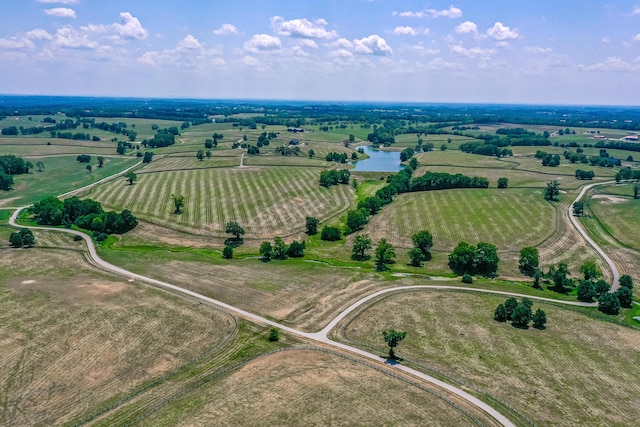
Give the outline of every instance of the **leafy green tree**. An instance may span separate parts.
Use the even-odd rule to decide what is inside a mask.
[[[557,197],[560,193],[560,186],[558,182],[554,180],[548,183],[544,193],[544,199],[548,201],[558,200],[557,199]]]
[[[23,241],[22,237],[19,232],[12,232],[9,239],[10,245],[16,248],[22,248],[23,246]]]
[[[208,159],[212,157],[212,152],[208,150],[205,153],[205,155],[207,158]]]
[[[273,250],[271,243],[267,241],[263,241],[259,249],[259,252],[262,257],[262,261],[267,262],[271,260],[271,258]]]
[[[203,160],[205,155],[203,150],[198,150],[196,156],[199,161],[201,161]]]
[[[362,230],[368,221],[368,212],[364,209],[359,209],[357,210],[349,211],[347,215],[346,225],[347,229],[345,233],[351,233],[357,231]]]
[[[602,295],[598,300],[599,305],[598,306],[598,310],[606,314],[615,315],[619,314],[620,308],[620,302],[617,293],[611,293],[607,292]]]
[[[408,251],[408,255],[410,259],[410,265],[414,267],[422,267],[424,259],[424,256],[422,252],[419,248],[414,247]]]
[[[476,253],[477,253],[475,262],[477,274],[487,277],[494,277],[497,275],[498,265],[500,260],[498,256],[496,246],[490,243],[484,242],[478,242],[476,249]]]
[[[153,157],[153,152],[150,152],[148,151],[144,153],[144,156],[142,162],[146,164],[151,162]]]
[[[518,305],[516,298],[512,297],[508,297],[505,301],[504,305],[506,309],[506,311],[507,319],[511,319],[513,313]]]
[[[545,276],[544,275],[543,271],[537,268],[536,268],[533,275],[534,282],[533,283],[533,287],[537,289],[541,289],[540,280],[541,279]]]
[[[584,275],[584,280],[592,280],[592,281],[596,280],[602,276],[602,273],[596,264],[594,260],[588,260],[579,268],[579,272]]]
[[[273,258],[280,260],[284,260],[288,258],[288,245],[279,237],[275,237],[274,241],[273,250]]]
[[[508,178],[504,177],[500,177],[502,178],[499,178],[497,184],[499,189],[503,189],[508,187]]]
[[[396,360],[396,356],[394,350],[402,340],[404,340],[406,336],[406,332],[401,332],[390,329],[392,330],[382,332],[383,337],[385,341],[389,347],[389,360]]]
[[[619,283],[621,287],[626,287],[630,289],[633,289],[633,281],[630,275],[621,275],[619,279]]]
[[[269,331],[268,341],[271,342],[278,342],[280,339],[280,333],[278,328],[274,327],[271,327]]]
[[[584,213],[584,202],[582,201],[577,201],[572,204],[573,209],[573,215],[576,216],[582,216]]]
[[[593,282],[589,280],[581,280],[577,288],[577,296],[578,300],[586,302],[592,302],[596,295]]]
[[[523,247],[520,252],[519,267],[519,271],[526,276],[533,277],[535,272],[539,266],[539,253],[537,248],[533,247]]]
[[[626,287],[620,287],[616,292],[618,299],[620,303],[621,307],[628,308],[630,308],[632,304],[633,295],[631,289]]]
[[[521,328],[526,328],[531,320],[532,318],[532,312],[531,308],[524,304],[519,303],[514,310],[511,317],[512,323],[513,326]]]
[[[544,329],[547,321],[546,313],[542,309],[538,308],[532,317],[533,323],[534,328],[539,329]]]
[[[341,240],[341,235],[340,230],[336,227],[329,226],[325,226],[322,230],[321,235],[321,240],[330,241],[336,241]]]
[[[504,304],[500,303],[496,308],[494,312],[494,320],[501,322],[506,322],[507,318],[507,310]]]
[[[473,277],[469,274],[464,274],[462,277],[461,282],[467,284],[472,284],[473,282]]]
[[[566,293],[570,287],[572,282],[568,277],[570,273],[567,264],[563,263],[560,263],[556,266],[551,266],[547,275],[554,283],[553,290],[560,293]]]
[[[308,152],[309,159],[310,157],[312,160],[315,155],[315,151],[312,149],[311,148]]]
[[[368,234],[361,234],[356,236],[354,240],[351,259],[362,261],[370,258],[367,252],[372,248],[372,243],[371,239]]]
[[[449,256],[449,260],[448,265],[453,272],[458,275],[462,275],[466,273],[473,274],[476,269],[475,263],[477,251],[475,247],[463,241],[460,242]]]
[[[637,182],[633,187],[633,197],[634,199],[638,199],[639,198],[640,188],[639,184]]]
[[[226,245],[223,249],[222,253],[222,257],[225,259],[232,259],[233,257],[233,247],[230,245]]]
[[[395,262],[395,256],[396,256],[394,248],[386,239],[382,238],[379,242],[375,253],[376,257],[375,261],[376,267],[376,271],[380,272],[388,270],[388,264],[391,264]]]
[[[106,159],[102,156],[98,156],[97,158],[98,164],[98,168],[102,168],[104,164],[105,160]]]
[[[611,288],[609,284],[605,281],[601,279],[596,281],[594,285],[594,289],[595,297],[598,298],[605,293],[609,292]]]
[[[311,235],[316,235],[318,231],[319,221],[316,217],[307,216],[306,219],[306,234]]]
[[[20,229],[19,231],[11,234],[9,239],[11,246],[18,248],[27,248],[35,246],[35,239],[33,234],[31,230],[27,229]]]
[[[289,257],[296,258],[300,258],[304,256],[304,250],[306,246],[305,242],[303,241],[299,242],[295,240],[288,246],[288,250],[287,253]]]
[[[409,162],[409,166],[415,171],[418,167],[419,165],[418,160],[414,157],[412,157]]]
[[[125,178],[129,183],[129,185],[132,185],[137,179],[137,173],[136,175],[133,171],[129,171],[125,174]]]
[[[225,231],[225,233],[233,235],[234,239],[238,241],[242,241],[245,231],[238,223],[234,221],[231,221],[226,224]]]
[[[182,214],[185,201],[184,197],[185,196],[172,194],[171,197],[172,200],[174,205],[174,214]]]
[[[0,170],[0,190],[7,191],[11,190],[13,188],[14,182],[13,176],[4,172],[4,171]]]
[[[412,235],[412,240],[415,248],[419,249],[421,252],[425,261],[431,260],[432,256],[430,252],[433,245],[433,238],[431,233],[427,230],[422,230]]]
[[[91,165],[87,165],[86,168],[90,174],[92,171],[92,167]]]

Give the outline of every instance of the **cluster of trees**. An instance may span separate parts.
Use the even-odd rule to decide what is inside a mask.
[[[419,177],[412,179],[410,185],[410,191],[425,191],[458,188],[489,188],[489,182],[487,178],[481,177],[470,177],[460,174],[452,174],[436,172],[427,172],[427,173]]]
[[[586,155],[582,154],[583,150],[580,148],[577,149],[578,152],[574,152],[566,151],[564,152],[564,156],[566,160],[573,164],[577,163],[588,164],[589,160]]]
[[[175,137],[180,135],[179,129],[174,126],[164,129],[159,129],[156,134],[152,139],[147,140],[143,140],[141,144],[145,147],[156,148],[163,147],[167,147],[175,144]]]
[[[526,329],[531,321],[533,321],[533,326],[538,329],[544,329],[547,321],[546,314],[542,309],[537,309],[535,313],[532,312],[533,303],[529,298],[523,298],[519,303],[515,298],[511,297],[506,299],[504,303],[499,304],[494,311],[494,320],[501,322],[511,321],[514,327]]]
[[[375,145],[379,145],[388,146],[395,143],[395,129],[386,125],[392,124],[387,122],[385,125],[381,126],[374,125],[373,132],[367,135],[367,140]]]
[[[580,301],[591,302],[595,299],[599,302],[598,309],[607,314],[617,315],[621,307],[630,308],[632,303],[633,295],[633,283],[632,278],[628,275],[624,275],[620,277],[620,288],[615,292],[610,292],[611,286],[601,278],[602,274],[598,268],[594,261],[586,261],[580,268],[580,273],[583,274],[583,279],[579,281],[577,289],[577,296]]]
[[[275,149],[275,153],[284,156],[299,156],[301,151],[299,147],[297,146],[292,147],[284,146],[280,146]]]
[[[290,257],[295,258],[304,257],[304,250],[306,245],[304,241],[298,241],[294,240],[291,244],[287,245],[280,237],[275,237],[273,244],[268,241],[263,241],[258,251],[260,252],[262,262],[267,262],[273,259],[280,260],[284,260]]]
[[[400,158],[401,162],[404,162],[412,158],[415,152],[412,148],[408,147],[410,148],[405,148],[400,154]]]
[[[204,161],[202,160],[206,157],[207,159],[211,158],[212,154],[211,151],[207,150],[206,152],[203,150],[198,150],[196,154],[196,158],[200,161]]]
[[[505,157],[510,157],[514,154],[511,149],[500,147],[491,143],[479,142],[468,142],[460,145],[460,151],[467,153],[489,156],[494,156],[498,158]]]
[[[271,132],[267,133],[268,132],[262,132],[260,136],[258,137],[257,144],[258,147],[267,146],[269,145],[271,140],[277,138],[277,134],[275,132]]]
[[[350,177],[350,172],[345,169],[341,170],[332,170],[322,171],[320,174],[319,184],[324,187],[329,187],[333,185],[342,184],[348,184]]]
[[[98,240],[105,238],[109,234],[122,234],[136,227],[138,222],[131,212],[125,209],[120,214],[113,211],[104,211],[99,202],[89,199],[82,200],[77,197],[72,197],[63,201],[53,197],[48,197],[34,204],[30,209],[33,218],[39,225],[64,225],[68,227],[75,225],[81,228],[94,231],[94,235]]]
[[[347,153],[330,152],[325,156],[325,160],[330,162],[345,163],[347,162],[348,158]]]
[[[462,240],[448,257],[449,261],[448,264],[450,268],[455,274],[460,275],[468,274],[471,275],[480,275],[486,277],[496,277],[500,259],[498,255],[496,246],[490,243],[484,242],[479,242],[476,247]]]
[[[4,155],[0,157],[0,190],[7,191],[11,190],[14,184],[13,175],[25,174],[29,173],[29,169],[34,166],[28,161],[14,155]]]
[[[89,155],[83,154],[77,156],[76,161],[80,163],[89,163],[91,160],[91,156]]]
[[[589,171],[578,169],[577,169],[575,173],[576,178],[579,180],[592,180],[595,176],[595,175],[594,171]]]
[[[11,233],[9,240],[11,246],[17,248],[21,248],[25,247],[26,248],[35,246],[35,239],[33,234],[31,230],[27,229],[20,229],[19,231]]]
[[[422,230],[412,235],[413,248],[408,251],[408,253],[410,260],[410,265],[416,267],[421,267],[423,262],[431,260],[432,256],[430,251],[433,246],[433,238],[431,233],[427,230]]]
[[[640,181],[640,170],[632,170],[630,167],[620,168],[615,177],[616,182],[625,181]]]

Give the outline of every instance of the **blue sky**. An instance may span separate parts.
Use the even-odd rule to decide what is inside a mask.
[[[125,0],[0,0],[0,94],[23,94],[154,97],[440,102],[638,105],[640,93],[640,1],[555,0],[435,1],[391,0],[217,0],[213,1]]]

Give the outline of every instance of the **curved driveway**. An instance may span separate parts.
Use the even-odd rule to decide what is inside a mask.
[[[578,306],[595,306],[597,303],[584,303],[569,301],[563,301],[508,292],[452,286],[436,285],[405,286],[381,290],[369,295],[354,303],[329,322],[321,331],[313,333],[303,332],[225,303],[175,285],[131,272],[101,259],[98,255],[91,237],[82,232],[74,230],[49,227],[29,227],[33,229],[69,233],[81,237],[86,243],[91,259],[98,265],[105,269],[123,276],[200,300],[220,307],[231,313],[258,323],[273,326],[292,334],[360,355],[361,357],[379,362],[383,359],[379,356],[351,346],[331,340],[327,335],[337,324],[356,309],[371,300],[385,294],[399,291],[421,289],[447,289],[471,291],[519,297],[523,297],[562,304]],[[443,388],[482,410],[506,427],[516,427],[509,419],[484,402],[460,389],[414,369],[398,364],[394,368]],[[619,273],[614,263],[587,234],[569,210],[569,215],[572,223],[583,237],[589,242],[608,263],[614,274],[615,286],[618,286]],[[76,190],[66,193],[62,196],[73,194],[119,176],[138,165],[139,163],[117,174]],[[15,223],[19,213],[27,207],[23,207],[16,210],[9,219],[10,226],[22,227]],[[579,201],[588,189],[597,185],[610,184],[609,182],[587,185],[574,201]]]
[[[601,185],[606,185],[615,183],[615,181],[604,182],[591,184],[584,187],[571,205],[570,205],[567,213],[571,222],[574,227],[580,234],[596,251],[605,261],[609,266],[612,272],[613,278],[610,291],[612,292],[616,291],[619,286],[619,282],[620,274],[614,262],[586,232],[578,220],[573,214],[573,203],[580,201],[586,192],[593,187]]]

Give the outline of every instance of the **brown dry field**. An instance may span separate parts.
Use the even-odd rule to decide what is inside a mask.
[[[593,319],[581,314],[551,305],[535,303],[534,309],[544,308],[548,321],[546,330],[529,329],[523,330],[493,320],[493,310],[504,298],[464,293],[426,291],[397,294],[384,299],[366,309],[342,330],[353,344],[374,348],[381,352],[386,349],[379,331],[391,328],[410,332],[395,352],[408,363],[414,361],[432,366],[480,387],[510,404],[541,425],[583,426],[587,425],[628,426],[640,418],[640,407],[637,400],[640,395],[640,331]]]
[[[10,426],[37,425],[58,425],[95,410],[106,400],[126,393],[146,382],[174,370],[218,343],[234,329],[232,319],[217,311],[156,290],[125,281],[98,271],[87,265],[82,255],[74,251],[46,250],[36,248],[23,250],[8,249],[4,243],[0,251],[0,394],[0,424]]]
[[[142,421],[141,425],[150,426],[245,425],[273,425],[304,426],[347,425],[441,426],[459,426],[474,425],[469,418],[444,401],[401,380],[390,377],[378,371],[337,356],[314,351],[288,351],[262,357],[228,374],[205,385],[195,393],[191,393]]]

